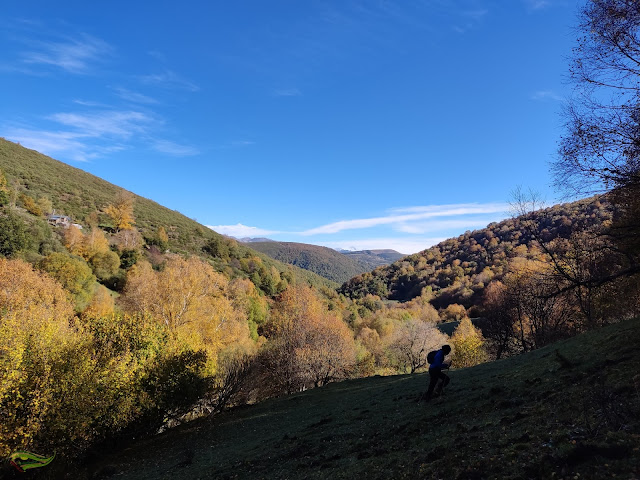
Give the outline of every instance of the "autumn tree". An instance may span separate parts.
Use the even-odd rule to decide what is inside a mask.
[[[67,294],[59,283],[49,276],[37,271],[29,264],[21,260],[9,260],[0,257],[0,314],[15,314],[21,318],[30,318],[34,321],[45,321],[49,319],[67,321],[73,315],[73,310]]]
[[[141,234],[135,229],[132,228],[130,229],[121,230],[112,235],[112,240],[113,244],[117,247],[118,251],[122,252],[127,251],[134,251],[139,249],[143,244],[144,240]]]
[[[613,248],[609,252],[609,263],[618,263],[616,271],[602,277],[597,282],[603,283],[640,274],[640,243],[638,239],[640,227],[640,125],[638,113],[640,104],[640,3],[633,1],[609,0],[592,0],[584,5],[579,14],[581,35],[575,48],[569,75],[576,89],[565,110],[565,134],[561,139],[558,157],[553,167],[557,185],[567,192],[580,194],[608,192],[607,197],[616,207],[614,221],[607,233]]]
[[[257,341],[260,333],[259,331],[266,321],[268,312],[268,302],[265,296],[261,294],[255,286],[249,279],[237,278],[230,282],[229,289],[231,298],[235,308],[245,313],[248,323],[252,338]]]
[[[23,193],[20,198],[24,207],[27,211],[33,215],[38,216],[42,216],[43,214],[41,207],[36,200],[32,197]]]
[[[352,333],[341,319],[330,313],[317,295],[309,286],[291,286],[278,297],[274,306],[270,320],[264,331],[269,340],[262,355],[262,364],[268,379],[269,387],[276,393],[292,393],[310,385],[322,385],[334,379],[344,377],[355,363],[355,346]]]
[[[62,284],[62,285],[73,297],[77,311],[83,311],[92,297],[95,286],[96,279],[88,265],[81,259],[71,257],[63,253],[53,253],[40,260],[37,265],[40,270],[50,275]]]
[[[63,241],[65,246],[70,253],[74,255],[86,258],[86,250],[85,237],[81,229],[72,225],[64,230],[63,237]]]
[[[452,366],[456,368],[462,368],[474,366],[487,361],[488,355],[485,346],[485,342],[481,332],[474,326],[469,318],[465,317],[461,321],[451,338],[451,342],[453,349],[452,362]]]
[[[505,356],[517,351],[515,339],[515,323],[517,319],[516,312],[517,305],[513,302],[513,298],[508,294],[507,288],[501,281],[493,281],[486,287],[483,299],[482,310],[485,317],[485,321],[483,329],[488,341],[488,345],[494,358],[498,360]]]
[[[108,215],[111,220],[114,227],[117,231],[133,229],[135,222],[133,209],[135,198],[133,194],[124,190],[122,190],[117,193],[113,203],[104,208],[104,213]]]
[[[109,248],[109,242],[102,230],[96,227],[91,228],[89,232],[85,235],[80,229],[74,226],[69,226],[64,233],[64,242],[69,252],[85,259],[91,267],[94,274],[100,281],[104,281],[116,275],[120,266],[120,257]]]
[[[194,257],[185,260],[178,256],[170,256],[164,269],[160,272],[155,272],[148,262],[139,262],[130,269],[121,301],[122,306],[129,312],[149,315],[157,321],[163,323],[176,337],[187,338],[190,345],[202,347],[210,354],[211,367],[215,368],[216,355],[223,346],[236,342],[248,341],[249,333],[246,319],[233,305],[228,295],[228,279],[223,275],[214,271],[210,265]]]
[[[445,321],[460,321],[464,318],[467,317],[467,313],[465,307],[461,305],[457,304],[450,304],[443,310],[441,314],[441,318]]]
[[[439,349],[447,340],[447,336],[442,333],[431,323],[411,319],[405,322],[395,329],[392,338],[390,345],[390,350],[401,367],[406,370],[412,373],[421,368],[427,366],[427,356],[430,351]]]
[[[113,297],[108,289],[102,285],[99,285],[96,290],[88,306],[81,314],[85,317],[89,317],[98,318],[102,317],[106,318],[114,314],[115,310],[115,302]]]
[[[302,344],[297,347],[295,353],[301,368],[302,378],[305,383],[310,382],[316,387],[324,385],[334,380],[348,377],[355,364],[355,345],[352,332],[342,320],[335,315],[327,313],[320,316],[306,318],[302,326]]]

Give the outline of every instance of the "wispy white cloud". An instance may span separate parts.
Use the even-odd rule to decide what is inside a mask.
[[[145,105],[149,105],[158,104],[159,102],[155,99],[146,95],[120,87],[113,88],[115,94],[120,98],[126,101]]]
[[[355,240],[351,240],[324,242],[320,243],[323,246],[335,249],[348,250],[365,250],[392,249],[407,255],[419,252],[439,243],[447,239],[445,237],[387,237],[383,238],[367,238]]]
[[[394,227],[396,231],[413,234],[421,234],[439,232],[447,230],[466,230],[470,229],[483,228],[493,221],[495,221],[494,217],[484,217],[449,220],[422,221],[401,223]]]
[[[194,83],[184,78],[171,70],[165,70],[164,72],[156,74],[145,75],[139,77],[140,81],[146,84],[159,86],[164,88],[185,90],[193,92],[199,91],[200,87]]]
[[[157,140],[152,143],[152,148],[158,152],[174,156],[181,157],[198,155],[200,152],[197,148],[187,145],[183,145],[173,142],[165,140]]]
[[[75,38],[66,38],[62,40],[48,41],[30,41],[31,50],[21,52],[21,61],[26,64],[53,66],[72,73],[85,74],[90,72],[95,63],[103,61],[105,57],[111,55],[113,51],[112,47],[102,40],[85,34]]]
[[[531,99],[537,101],[546,101],[550,100],[553,101],[562,102],[566,100],[563,97],[557,93],[551,90],[540,90],[535,92],[531,95]]]
[[[288,241],[298,241],[291,238],[303,237],[302,241],[338,249],[372,249],[391,248],[403,253],[415,253],[467,230],[486,227],[490,223],[501,220],[509,216],[509,204],[505,203],[436,205],[406,207],[389,210],[390,214],[385,216],[340,221],[301,231],[289,231],[268,229],[248,226],[241,224],[208,226],[217,232],[236,237],[278,236],[279,240],[286,236]],[[358,238],[357,232],[345,237],[339,233],[349,230],[353,230],[375,229],[368,232],[364,238]]]
[[[363,229],[386,225],[395,225],[402,226],[406,229],[407,222],[411,222],[428,218],[492,213],[505,212],[509,209],[508,204],[470,204],[412,207],[393,210],[391,215],[361,219],[354,219],[335,222],[314,228],[301,232],[302,235],[332,234],[347,230]]]
[[[235,225],[207,225],[207,227],[221,234],[222,234],[239,238],[248,237],[256,237],[281,233],[277,231],[248,226],[239,223]]]
[[[63,157],[76,161],[85,162],[95,158],[128,148],[125,142],[131,140],[133,136],[146,137],[150,131],[162,122],[147,114],[133,111],[101,110],[94,112],[70,112],[58,113],[50,115],[46,119],[56,123],[54,128],[38,128],[5,126],[2,130],[3,135],[10,140],[16,141],[29,148],[54,157]]]
[[[525,0],[526,5],[529,11],[538,11],[546,8],[551,6],[552,2],[549,0]]]
[[[87,141],[86,136],[77,132],[61,131],[51,131],[17,128],[4,131],[3,135],[8,139],[17,142],[26,147],[53,157],[62,155],[72,160],[80,162],[85,162],[102,155],[122,150],[126,147],[115,142],[107,146],[101,145],[97,145]]]
[[[110,137],[110,136],[127,139],[133,135],[143,133],[148,131],[151,125],[160,122],[146,113],[135,111],[128,111],[106,110],[102,111],[89,113],[57,113],[49,116],[49,119],[53,120],[65,126],[75,128],[79,135],[89,137]]]

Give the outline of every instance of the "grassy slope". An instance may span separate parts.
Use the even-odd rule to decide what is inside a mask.
[[[87,215],[106,206],[111,203],[121,188],[89,173],[63,163],[37,152],[0,138],[0,168],[5,174],[10,182],[20,180],[21,190],[36,198],[42,196],[48,197],[57,211],[71,216],[76,222],[82,222]],[[210,239],[221,237],[217,233],[176,211],[167,208],[151,200],[135,195],[134,211],[136,225],[143,235],[152,236],[159,226],[164,226],[170,236],[170,249],[178,253],[202,255],[202,248]],[[279,272],[293,270],[296,277],[317,286],[321,285],[334,288],[336,284],[305,270],[289,266],[273,260],[267,256],[241,244],[237,247],[243,252],[249,252],[260,257],[267,266],[274,265]],[[223,261],[216,259],[217,266],[221,271],[226,266]]]
[[[82,477],[150,480],[182,478],[251,479],[334,479],[445,478],[450,479],[599,478],[636,478],[640,473],[639,378],[640,354],[640,319],[614,325],[514,358],[451,372],[452,382],[446,394],[427,403],[414,401],[427,382],[427,374],[368,378],[340,383],[239,409],[186,425],[96,461]]]

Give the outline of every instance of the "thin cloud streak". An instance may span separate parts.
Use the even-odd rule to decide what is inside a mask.
[[[368,250],[392,249],[400,253],[408,255],[420,252],[447,239],[446,237],[426,237],[414,238],[416,237],[406,238],[389,237],[385,238],[377,238],[324,242],[320,242],[317,244],[338,250],[349,250],[353,251]]]
[[[482,217],[482,218],[451,220],[432,221],[411,223],[409,224],[401,224],[394,228],[395,230],[406,233],[415,234],[421,234],[444,231],[447,230],[454,230],[478,228],[484,228],[493,221],[495,221],[495,218]]]
[[[505,204],[489,204],[485,205],[475,204],[462,204],[456,205],[413,207],[399,210],[398,212],[416,212],[414,213],[397,214],[388,216],[340,221],[328,224],[301,232],[300,234],[306,236],[320,234],[331,234],[340,232],[345,230],[362,229],[385,225],[400,224],[413,221],[436,217],[453,216],[488,213],[506,212],[509,206]]]
[[[110,153],[120,151],[125,149],[124,145],[116,144],[111,144],[108,146],[101,146],[88,143],[86,136],[76,132],[60,131],[49,131],[18,128],[8,130],[3,134],[8,139],[17,142],[21,145],[52,157],[63,155],[77,162],[87,162],[96,157]]]
[[[22,62],[26,64],[43,65],[53,66],[72,73],[79,74],[85,74],[90,72],[93,63],[101,60],[106,56],[111,54],[113,49],[106,42],[86,34],[76,39],[67,39],[64,41],[45,41],[33,43],[37,50],[22,52]]]
[[[165,140],[158,140],[153,143],[152,148],[158,152],[174,156],[181,157],[192,156],[197,155],[201,152],[197,148],[190,146],[186,145],[182,145],[177,143]]]
[[[562,96],[550,90],[541,90],[535,92],[531,97],[532,100],[539,101],[543,101],[550,100],[559,102],[563,102],[566,100]]]
[[[239,238],[250,237],[254,237],[277,234],[282,232],[272,230],[262,229],[261,228],[248,226],[239,223],[235,225],[205,225],[209,228],[220,234]]]
[[[78,113],[59,113],[51,115],[48,118],[66,126],[76,128],[78,132],[81,136],[94,137],[113,136],[126,139],[135,134],[146,132],[151,125],[158,123],[154,118],[145,113],[134,111],[123,111],[112,110],[86,114]]]
[[[200,90],[200,87],[170,70],[165,70],[163,73],[140,76],[139,78],[142,83],[159,86],[164,88],[173,89],[178,89],[196,92]]]
[[[119,87],[114,89],[114,91],[117,96],[122,99],[129,102],[142,104],[145,105],[152,105],[160,103],[155,99],[146,95],[133,91],[123,88]]]

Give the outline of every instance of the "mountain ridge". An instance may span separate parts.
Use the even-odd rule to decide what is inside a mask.
[[[254,249],[262,252],[277,260],[308,270],[335,282],[343,283],[357,275],[371,270],[381,265],[386,265],[390,263],[389,258],[402,257],[399,253],[389,249],[381,250],[379,255],[372,250],[353,252],[342,252],[323,246],[293,242],[283,242],[270,240],[266,241],[253,241],[249,245]]]

